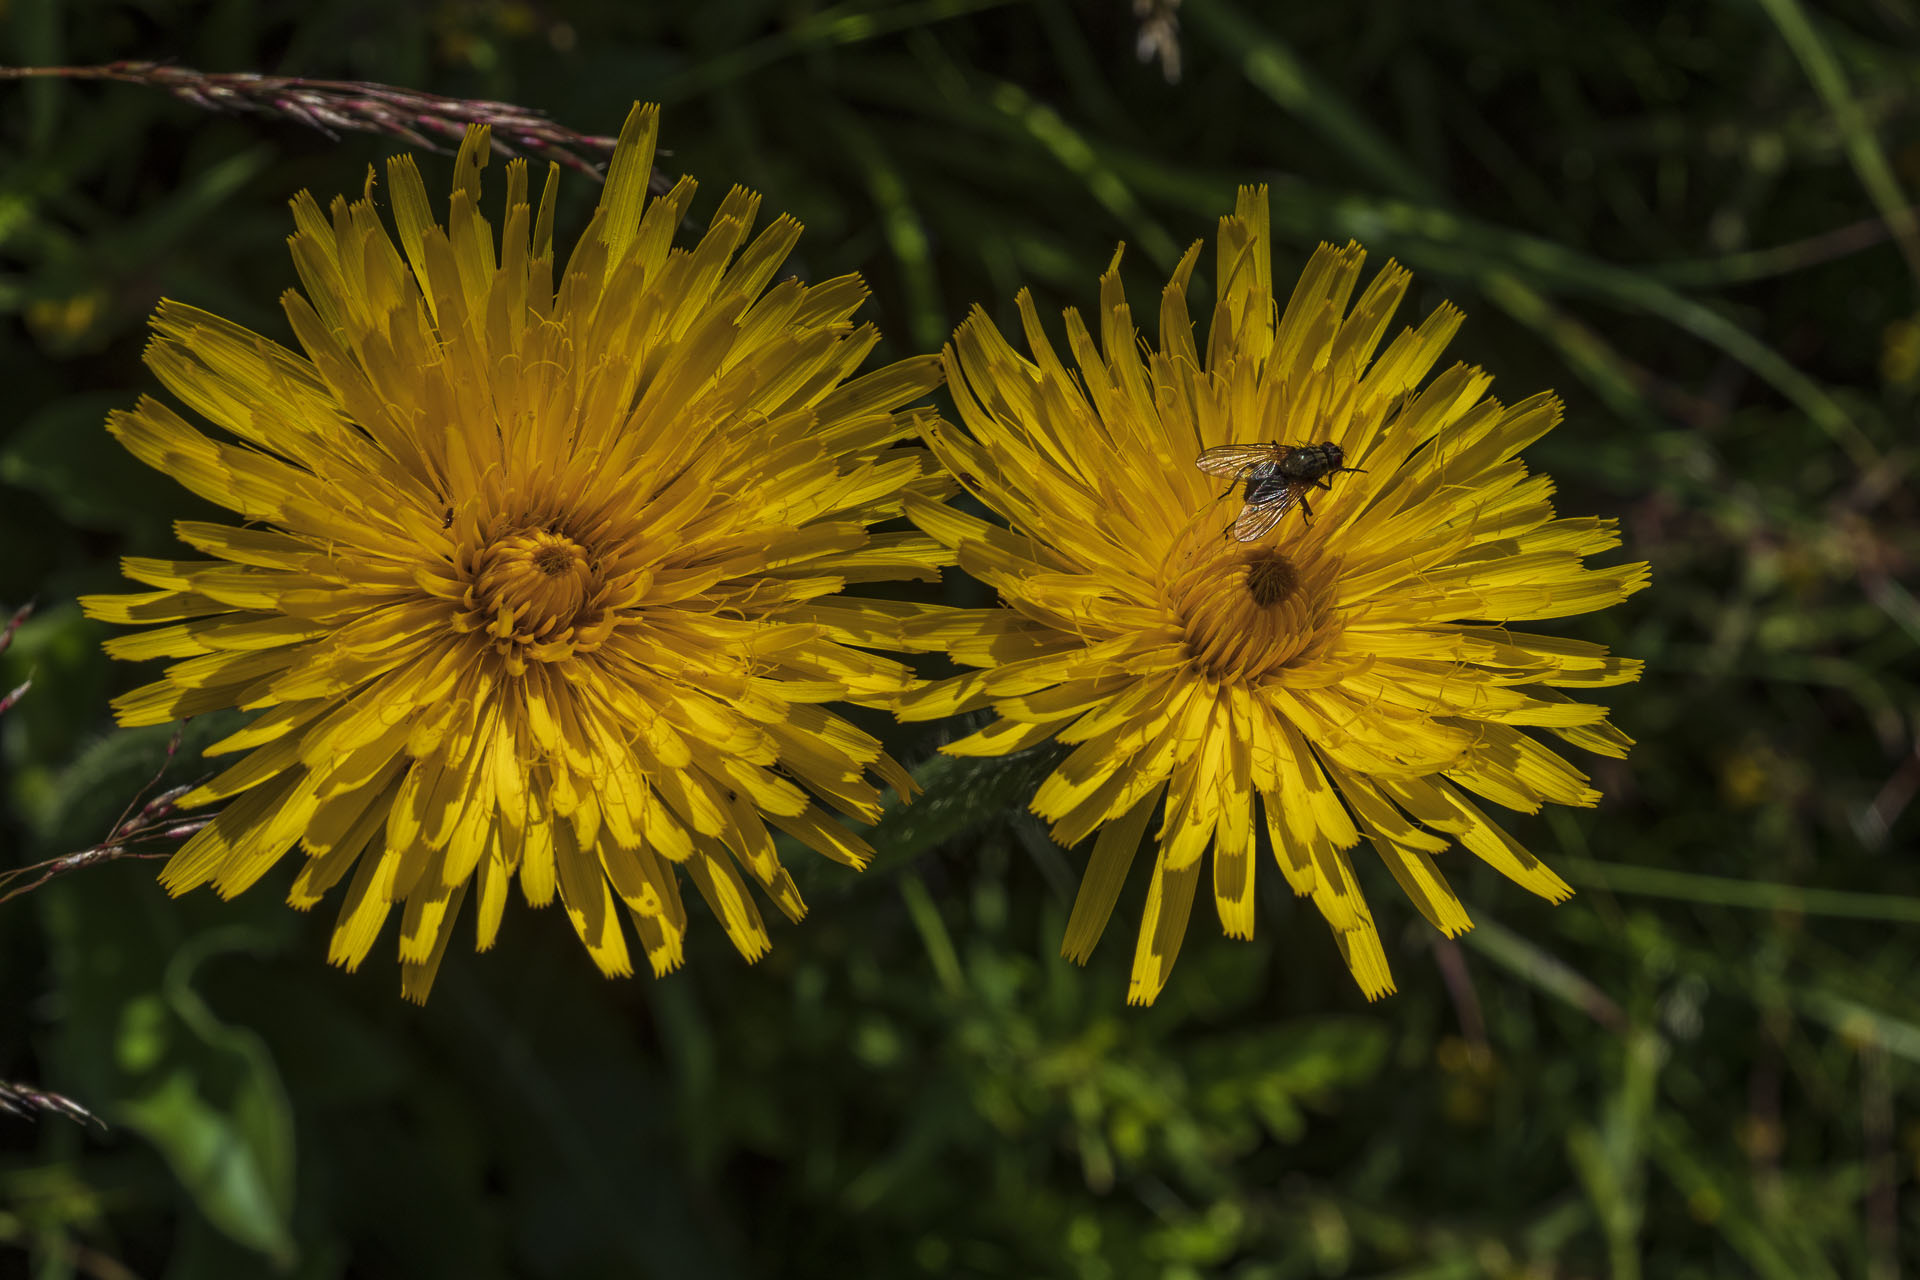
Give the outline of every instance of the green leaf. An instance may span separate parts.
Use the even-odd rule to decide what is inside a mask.
[[[273,949],[286,932],[246,925],[190,934],[191,904],[169,901],[151,879],[151,863],[100,866],[70,873],[36,892],[67,1006],[51,1080],[91,1106],[111,1124],[134,1130],[155,1146],[205,1219],[227,1237],[266,1256],[282,1271],[293,1264],[294,1130],[292,1112],[272,1056],[254,1032],[227,1024],[210,1010],[195,985],[202,965],[216,956]],[[116,733],[82,756],[58,781],[42,823],[47,848],[75,848],[98,838],[161,762],[170,730]],[[217,735],[229,717],[202,717],[192,724],[187,751]],[[288,915],[266,897],[257,906],[274,910],[276,925]],[[220,912],[230,917],[249,908],[221,903]]]
[[[219,954],[256,949],[251,931],[229,930],[201,936],[178,952],[167,967],[162,996],[132,1001],[124,1013],[131,1033],[122,1046],[160,1057],[147,1088],[120,1101],[113,1114],[157,1145],[209,1221],[232,1239],[268,1255],[282,1271],[293,1263],[294,1124],[290,1107],[269,1051],[253,1032],[224,1024],[212,1013],[191,984],[201,962]]]
[[[915,770],[916,779],[925,790],[909,804],[891,806],[867,837],[877,853],[870,873],[901,865],[940,842],[963,834],[980,823],[1002,816],[1008,809],[1023,809],[1039,784],[1066,754],[1066,748],[1054,742],[998,758],[968,758],[934,757]]]

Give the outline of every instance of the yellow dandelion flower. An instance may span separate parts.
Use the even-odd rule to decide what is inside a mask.
[[[109,426],[134,455],[245,519],[241,527],[180,521],[177,536],[213,561],[127,560],[124,572],[153,591],[84,600],[95,619],[168,625],[108,641],[114,657],[175,659],[163,678],[116,701],[120,723],[144,726],[233,706],[262,713],[209,750],[245,756],[184,800],[225,806],[163,869],[166,888],[241,893],[298,843],[306,854],[289,899],[306,909],[351,872],[330,959],[351,969],[365,958],[392,907],[402,904],[403,993],[424,1000],[469,885],[478,884],[478,947],[494,942],[513,879],[534,906],[558,898],[602,971],[631,972],[619,905],[627,907],[656,974],[682,962],[684,872],[750,960],[770,945],[748,879],[794,919],[804,910],[768,826],[855,868],[870,852],[822,807],[871,821],[881,806],[875,778],[904,789],[909,781],[876,740],[822,707],[839,699],[881,704],[912,682],[906,667],[863,650],[893,644],[904,607],[834,596],[847,582],[936,575],[947,553],[924,535],[868,532],[913,496],[946,491],[898,407],[939,383],[937,360],[915,359],[849,380],[878,338],[849,319],[866,296],[859,277],[768,285],[801,230],[784,216],[749,240],[758,198],[735,188],[692,250],[671,247],[695,184],[648,200],[657,111],[634,108],[590,226],[557,277],[553,239],[557,168],[533,205],[524,161],[507,165],[506,222],[498,237],[478,210],[488,133],[473,129],[460,149],[447,226],[434,225],[418,169],[404,156],[387,169],[397,248],[367,199],[294,202],[293,256],[305,288],[282,299],[303,356],[217,317],[170,302],[160,306],[146,362],[183,404],[239,439],[221,443],[149,397]]]
[[[1618,545],[1612,520],[1554,518],[1549,478],[1530,475],[1515,455],[1559,421],[1559,403],[1542,394],[1508,407],[1489,397],[1487,374],[1457,365],[1418,389],[1462,318],[1446,305],[1374,356],[1410,277],[1391,264],[1354,300],[1364,253],[1322,246],[1276,320],[1265,189],[1246,190],[1218,233],[1218,294],[1204,348],[1197,347],[1184,296],[1201,247],[1189,250],[1160,299],[1160,347],[1142,353],[1114,264],[1102,280],[1099,343],[1074,311],[1065,316],[1074,372],[1056,354],[1026,293],[1018,301],[1032,359],[1024,358],[976,311],[944,353],[948,382],[969,435],[939,423],[926,428],[934,453],[1009,529],[915,498],[908,514],[1000,594],[1004,608],[954,612],[908,625],[917,640],[977,669],[907,694],[899,709],[909,719],[993,709],[993,722],[944,748],[954,755],[998,755],[1055,738],[1073,748],[1031,803],[1063,846],[1097,835],[1065,936],[1064,955],[1084,962],[1105,926],[1142,837],[1163,812],[1128,998],[1151,1003],[1168,979],[1210,848],[1213,896],[1226,934],[1252,936],[1257,830],[1262,827],[1291,889],[1314,900],[1368,998],[1392,991],[1392,977],[1347,852],[1365,837],[1426,918],[1450,936],[1470,923],[1435,859],[1455,841],[1520,884],[1554,901],[1571,890],[1485,814],[1473,796],[1519,811],[1596,802],[1585,776],[1526,730],[1536,727],[1592,752],[1621,756],[1631,743],[1593,706],[1559,692],[1635,680],[1640,666],[1592,644],[1507,630],[1508,621],[1560,617],[1612,605],[1647,584],[1647,565],[1589,569],[1582,558]],[[1293,455],[1315,487],[1300,489],[1270,468],[1208,476],[1195,463],[1207,448],[1275,443],[1340,449]],[[1298,498],[1267,533],[1237,521],[1277,487]]]

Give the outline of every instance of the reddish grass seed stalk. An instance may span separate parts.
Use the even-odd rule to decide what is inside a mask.
[[[193,835],[218,815],[208,814],[182,818],[174,803],[195,784],[182,784],[152,795],[181,744],[182,729],[175,729],[159,771],[135,793],[104,840],[97,845],[21,867],[0,870],[0,905],[34,890],[60,875],[102,863],[124,859],[159,859],[171,856],[171,848],[156,850],[138,847],[158,841],[176,843]]]
[[[107,1125],[86,1107],[63,1095],[21,1082],[0,1081],[0,1110],[22,1118],[29,1118],[41,1114],[54,1114],[61,1115],[80,1123],[90,1123],[104,1129]]]
[[[426,150],[446,151],[443,141],[459,142],[472,122],[490,125],[493,151],[509,158],[520,154],[555,161],[600,180],[617,138],[579,133],[558,124],[540,112],[498,101],[451,98],[374,82],[313,79],[245,73],[211,73],[146,61],[118,61],[94,67],[0,67],[0,81],[39,78],[118,81],[158,88],[203,109],[292,119],[336,139],[340,130],[385,134]],[[669,184],[656,167],[649,183],[657,194]]]
[[[18,629],[31,614],[35,605],[30,601],[15,611],[0,631],[0,653],[4,652],[11,644]],[[23,697],[32,684],[28,678],[12,689],[0,694],[0,714],[4,714]]]

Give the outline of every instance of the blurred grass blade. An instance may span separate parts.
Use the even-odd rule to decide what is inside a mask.
[[[1709,1148],[1707,1143],[1690,1132],[1676,1113],[1667,1112],[1654,1127],[1652,1150],[1656,1162],[1684,1199],[1688,1211],[1695,1220],[1706,1224],[1764,1280],[1838,1280],[1835,1271],[1822,1255],[1818,1243],[1781,1239],[1801,1225],[1796,1215],[1752,1204],[1752,1172],[1744,1167],[1736,1172],[1715,1169],[1698,1153]]]
[[[1613,1280],[1637,1280],[1641,1273],[1641,1237],[1645,1220],[1645,1164],[1650,1125],[1656,1109],[1659,1073],[1668,1053],[1659,1035],[1637,1027],[1625,1037],[1621,1076],[1615,1092],[1607,1101],[1599,1128],[1584,1124],[1574,1126],[1567,1135],[1568,1155],[1589,1194],[1607,1240]]]
[[[1812,991],[1799,993],[1798,1002],[1803,1011],[1849,1039],[1878,1044],[1888,1052],[1911,1062],[1920,1063],[1920,1026],[1863,1004],[1851,998],[1828,991]]]
[[[1739,880],[1663,868],[1626,865],[1574,857],[1556,859],[1554,864],[1573,884],[1606,889],[1619,894],[1650,896],[1712,905],[1799,913],[1805,915],[1865,919],[1920,925],[1920,899],[1892,895],[1811,888],[1760,881]]]
[[[950,996],[960,996],[966,991],[966,980],[952,937],[922,877],[910,872],[901,878],[900,891],[909,915],[925,946],[928,957],[943,990]]]
[[[60,0],[18,0],[0,10],[0,20],[12,27],[11,56],[24,63],[49,64],[61,62],[64,54],[63,28],[65,4]],[[26,88],[29,141],[36,153],[50,150],[60,124],[61,106],[69,89],[57,82],[35,82]]]
[[[1477,277],[1492,297],[1523,323],[1536,321],[1514,303],[1531,304],[1532,298],[1498,285],[1499,276],[1525,276],[1527,294],[1539,286],[1580,293],[1662,319],[1737,360],[1790,401],[1862,467],[1877,463],[1880,453],[1836,400],[1777,351],[1713,309],[1632,268],[1613,265],[1548,240],[1461,217],[1446,211],[1382,200],[1369,211],[1411,265],[1420,266],[1425,258],[1418,242],[1464,251],[1465,274]]]
[[[914,203],[910,183],[859,117],[851,112],[835,111],[826,117],[845,150],[863,172],[888,245],[901,274],[912,340],[916,349],[936,352],[949,336],[954,318],[943,303],[925,224]]]
[[[1227,60],[1237,61],[1245,77],[1287,113],[1299,118],[1344,153],[1362,171],[1383,186],[1406,197],[1437,203],[1441,198],[1436,188],[1329,84],[1321,80],[1288,46],[1224,0],[1196,0],[1181,14],[1193,29],[1208,36]]]
[[[1691,289],[1716,289],[1791,274],[1873,248],[1891,238],[1891,229],[1884,218],[1872,217],[1844,224],[1831,230],[1769,247],[1706,257],[1637,265],[1636,272],[1673,287]],[[1909,206],[1909,214],[1920,212]]]
[[[1092,196],[1128,229],[1131,238],[1163,272],[1172,269],[1182,252],[1174,236],[1156,219],[1150,215],[1118,172],[1103,160],[1099,152],[1084,135],[1049,106],[1038,101],[1019,86],[1001,81],[991,91],[990,101],[1009,118],[1015,121],[1065,168],[1084,183]],[[1222,214],[1228,210],[1231,193],[1223,193]]]
[[[666,107],[747,79],[754,73],[780,61],[814,49],[865,42],[881,36],[919,28],[1011,4],[1016,0],[921,0],[917,3],[900,3],[878,10],[862,3],[844,4],[806,15],[775,34],[695,63],[688,71],[642,95]]]
[[[1194,28],[1209,33],[1227,56],[1238,58],[1246,75],[1274,101],[1349,154],[1372,178],[1412,204],[1383,201],[1375,208],[1383,226],[1396,231],[1396,248],[1417,268],[1423,262],[1405,243],[1412,238],[1473,244],[1477,269],[1471,272],[1495,301],[1522,323],[1536,328],[1552,308],[1537,292],[1543,276],[1563,282],[1582,281],[1608,299],[1657,315],[1740,361],[1809,416],[1861,466],[1877,460],[1877,451],[1834,399],[1771,348],[1714,311],[1630,270],[1587,259],[1562,245],[1500,228],[1474,226],[1441,207],[1451,203],[1331,89],[1318,81],[1291,50],[1223,0],[1206,0],[1191,7]],[[1621,393],[1616,362],[1604,359],[1597,340],[1557,325],[1546,333],[1584,374],[1605,376],[1596,386],[1617,412],[1637,397]],[[1884,181],[1875,189],[1883,216],[1910,227],[1913,220],[1882,155],[1841,84],[1840,90],[1857,128],[1848,130],[1849,155],[1854,155],[1861,138]],[[1514,268],[1534,267],[1530,282],[1514,278]],[[1363,229],[1347,225],[1345,231],[1366,243],[1370,238]],[[1763,0],[1772,7],[1791,5],[1794,0]]]
[[[181,182],[178,188],[154,204],[144,216],[127,224],[120,236],[104,246],[117,260],[133,266],[168,252],[181,240],[206,226],[216,210],[232,201],[244,186],[265,169],[274,155],[272,147],[254,146],[224,156]]]
[[[1581,1011],[1611,1030],[1624,1034],[1630,1025],[1619,1004],[1588,979],[1533,943],[1490,921],[1482,920],[1461,940],[1530,984]]]
[[[1891,230],[1916,284],[1920,282],[1920,227],[1882,147],[1850,89],[1841,66],[1798,0],[1757,0],[1777,28],[1833,116],[1834,123],[1843,136],[1846,155],[1870,198]]]

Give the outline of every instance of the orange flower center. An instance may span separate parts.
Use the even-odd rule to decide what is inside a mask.
[[[1311,543],[1284,551],[1272,545],[1238,543],[1203,525],[1183,536],[1169,555],[1162,593],[1164,607],[1184,635],[1188,658],[1211,679],[1223,682],[1254,681],[1321,649],[1336,629],[1332,612],[1338,563]]]
[[[554,662],[597,647],[611,629],[605,580],[589,550],[556,528],[504,530],[461,550],[458,565],[466,584],[454,623],[457,631],[484,633],[515,673],[523,670],[527,661]]]

